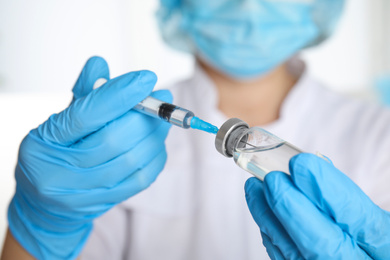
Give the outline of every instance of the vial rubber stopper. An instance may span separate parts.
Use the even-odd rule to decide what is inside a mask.
[[[219,129],[216,135],[215,142],[215,146],[218,152],[225,156],[229,158],[233,157],[234,146],[241,133],[245,130],[249,128],[248,124],[242,120],[237,118],[231,118],[224,123]]]

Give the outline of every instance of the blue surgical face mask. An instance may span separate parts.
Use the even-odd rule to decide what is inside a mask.
[[[238,79],[247,79],[257,77],[266,74],[287,60],[301,49],[318,44],[328,37],[332,32],[343,8],[344,0],[195,0],[161,0],[161,6],[157,14],[162,35],[165,41],[174,48],[193,53],[212,66],[223,73]]]

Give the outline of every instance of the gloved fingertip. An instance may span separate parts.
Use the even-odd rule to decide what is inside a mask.
[[[294,156],[290,159],[290,167],[291,165],[292,164],[293,164],[305,162],[305,160],[306,160],[310,159],[313,154],[307,153],[300,153]]]
[[[264,193],[263,183],[254,177],[250,178],[246,181],[244,189],[245,189],[245,196],[248,206],[251,207],[252,205],[253,200],[257,200],[256,198],[260,195]]]
[[[147,70],[143,70],[141,71],[140,72],[140,79],[141,83],[147,86],[151,86],[154,87],[157,82],[157,76],[154,72]]]
[[[93,83],[99,78],[103,78],[107,80],[111,79],[110,78],[109,68],[108,64],[104,58],[98,56],[94,56],[89,59],[86,64],[84,68],[87,73],[88,71],[87,76],[92,82]]]
[[[264,220],[263,218],[270,210],[264,195],[264,186],[262,182],[257,179],[253,177],[253,178],[248,179],[245,184],[245,196],[246,200],[249,210],[255,221],[258,225],[261,228],[263,224]]]
[[[109,81],[110,77],[109,68],[107,62],[103,58],[96,56],[89,58],[84,66],[77,81],[72,90],[74,94],[74,99],[78,99],[87,95],[91,92],[96,81],[101,78]]]
[[[272,171],[266,175],[264,179],[264,183],[268,190],[269,189],[278,189],[279,183],[279,182],[284,181],[284,178],[288,176],[283,172],[277,171]]]
[[[264,179],[264,190],[267,200],[270,205],[274,205],[282,196],[286,190],[290,188],[292,184],[291,180],[289,178],[286,173],[277,171],[275,171],[267,174]]]
[[[89,58],[86,63],[86,67],[93,67],[97,68],[104,69],[108,68],[108,64],[106,60],[103,58],[99,56],[94,56],[90,58]]]
[[[323,176],[322,176],[325,170],[335,169],[335,166],[327,160],[314,154],[303,153],[293,157],[290,161],[289,166],[291,175],[294,182],[298,188],[304,184],[310,186],[317,185],[314,183],[318,181],[315,180],[320,180]]]
[[[294,180],[297,175],[307,174],[308,171],[313,167],[315,167],[317,159],[318,160],[320,160],[320,158],[313,154],[305,153],[301,153],[291,158],[289,164],[289,168],[291,175],[293,179]]]
[[[107,64],[107,63],[104,58],[103,58],[99,56],[94,56],[90,57],[87,61],[86,64],[98,63],[105,64],[103,63]]]
[[[252,192],[255,192],[259,191],[263,189],[263,183],[261,181],[254,177],[250,177],[245,183],[245,187],[244,187],[246,194],[248,194]]]
[[[173,102],[173,98],[172,93],[168,90],[159,90],[152,92],[150,96],[156,98],[165,102],[171,103]]]

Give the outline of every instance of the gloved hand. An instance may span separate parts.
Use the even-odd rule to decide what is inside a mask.
[[[39,259],[73,259],[78,256],[92,228],[92,220],[105,212],[118,203],[136,194],[149,186],[156,178],[163,168],[166,160],[165,141],[169,128],[168,124],[130,109],[150,94],[156,82],[156,75],[149,71],[132,72],[110,80],[107,63],[101,58],[94,57],[87,62],[73,90],[74,99],[70,106],[60,113],[52,115],[48,120],[28,134],[21,143],[15,174],[17,184],[15,194],[10,204],[8,213],[9,227],[13,236],[30,254]],[[151,96],[170,102],[172,97],[168,91],[158,91]],[[92,90],[92,86],[98,78],[104,78],[109,81],[98,89]]]
[[[263,183],[254,178],[250,178],[245,185],[247,202],[252,215],[260,228],[263,242],[271,259],[390,259],[390,214],[377,206],[365,195],[359,187],[330,163],[312,154],[300,154],[290,159],[290,167],[291,177],[281,172],[271,172],[265,178]]]

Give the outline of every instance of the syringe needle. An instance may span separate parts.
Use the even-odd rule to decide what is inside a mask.
[[[218,132],[218,128],[217,127],[194,116],[191,120],[191,124],[190,122],[191,128],[201,130],[210,133],[215,134]]]

